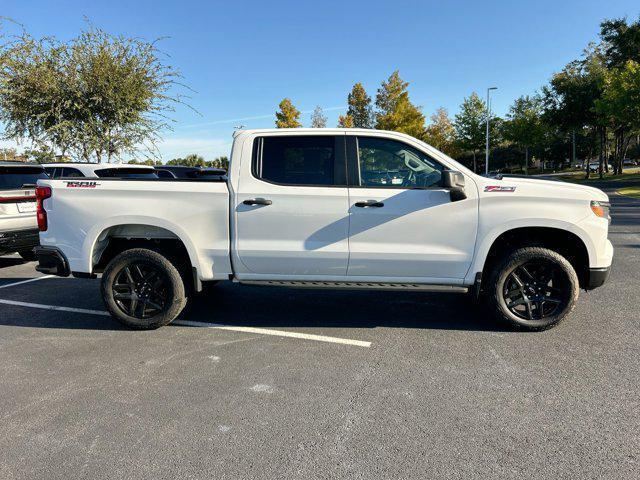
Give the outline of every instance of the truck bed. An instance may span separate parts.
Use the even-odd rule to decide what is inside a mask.
[[[52,196],[43,202],[48,219],[48,229],[45,235],[41,235],[42,246],[55,246],[64,251],[71,272],[92,273],[101,252],[106,246],[104,241],[107,236],[125,238],[134,234],[150,238],[181,238],[201,280],[226,279],[231,271],[229,255],[229,190],[226,182],[143,179],[96,179],[41,180],[38,186],[49,186],[52,190]]]

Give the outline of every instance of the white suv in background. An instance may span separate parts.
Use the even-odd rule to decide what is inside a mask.
[[[156,171],[152,166],[129,164],[101,163],[70,163],[53,163],[45,164],[44,168],[48,176],[55,179],[60,178],[88,177],[111,178],[157,178]]]
[[[39,244],[38,229],[36,218],[36,202],[35,189],[37,181],[48,178],[41,165],[15,162],[0,162],[0,255],[18,252],[25,260],[35,260],[33,249]]]

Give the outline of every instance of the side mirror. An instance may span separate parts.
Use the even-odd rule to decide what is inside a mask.
[[[464,176],[461,172],[457,171],[449,170],[444,170],[442,173],[442,183],[443,187],[450,190],[451,201],[457,201],[462,200],[467,198],[465,191],[465,180]]]

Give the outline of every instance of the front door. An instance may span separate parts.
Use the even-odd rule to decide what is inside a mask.
[[[346,182],[344,135],[327,134],[303,135],[280,134],[254,138],[253,144],[252,174],[241,177],[236,198],[235,212],[236,218],[236,271],[239,279],[307,279],[346,276],[348,260],[348,190]]]
[[[445,167],[425,153],[400,140],[363,136],[346,136],[350,158],[349,169],[350,254],[348,275],[354,277],[375,277],[438,282],[455,282],[464,278],[473,258],[478,218],[478,200],[475,187],[469,184],[467,190],[468,199],[452,202],[449,191],[441,187],[441,172]]]

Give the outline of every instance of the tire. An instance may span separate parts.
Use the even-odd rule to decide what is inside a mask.
[[[23,260],[28,261],[34,261],[38,258],[32,248],[31,250],[25,250],[19,251],[17,252]]]
[[[149,249],[137,248],[122,252],[111,260],[103,272],[101,286],[101,291],[104,303],[110,314],[121,323],[129,328],[142,330],[155,329],[168,324],[176,318],[186,305],[185,287],[182,277],[176,268],[162,255]]]
[[[558,324],[572,312],[579,295],[579,281],[574,269],[567,259],[554,251],[539,247],[529,247],[514,250],[490,272],[487,293],[489,306],[498,319],[522,329],[537,331],[548,329]]]

